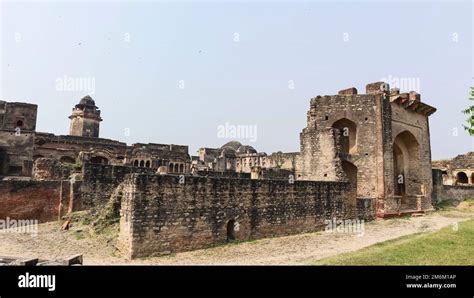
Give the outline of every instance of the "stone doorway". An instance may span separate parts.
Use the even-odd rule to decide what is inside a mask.
[[[415,136],[410,131],[403,131],[396,136],[393,145],[393,163],[394,185],[394,196],[400,203],[399,208],[403,210],[412,210],[417,209],[417,199],[422,193],[422,183],[418,177],[419,173],[420,155],[420,146]]]
[[[228,242],[232,241],[236,239],[235,226],[236,223],[235,220],[231,219],[233,220],[229,220],[227,224],[227,240]]]

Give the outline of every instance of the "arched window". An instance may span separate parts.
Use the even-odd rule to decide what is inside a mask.
[[[137,160],[134,161],[134,166],[137,167],[139,166],[139,161]]]
[[[91,158],[90,157],[90,162],[96,164],[102,164],[107,165],[108,163],[108,159],[104,157],[99,156],[95,156]]]
[[[22,120],[19,120],[16,122],[16,126],[19,127],[23,127],[23,123],[24,124]]]
[[[342,118],[333,123],[332,127],[340,130],[340,139],[339,139],[341,147],[341,153],[352,154],[356,153],[357,132],[357,128],[356,124],[352,121],[346,118]]]
[[[184,165],[182,164],[180,164],[179,168],[179,172],[182,173],[184,173]]]
[[[167,172],[172,173],[174,169],[174,167],[173,163],[170,163],[169,166],[169,171]]]
[[[179,170],[178,166],[179,168],[178,164],[174,164],[174,172],[177,173],[178,173]]]
[[[468,177],[466,173],[464,172],[458,172],[457,175],[457,182],[463,184],[467,184],[468,182]]]
[[[145,167],[149,168],[150,166],[150,162],[151,161],[147,160],[145,166]]]
[[[140,167],[144,167],[144,160],[141,160],[140,163]]]

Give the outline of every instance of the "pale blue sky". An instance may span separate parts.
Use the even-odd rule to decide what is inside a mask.
[[[88,91],[57,91],[56,80],[63,78],[95,78],[95,92],[92,96],[102,111],[101,136],[126,142],[144,142],[188,144],[192,155],[200,147],[219,147],[228,140],[217,137],[218,126],[227,123],[237,125],[257,125],[258,137],[253,146],[260,151],[299,151],[299,132],[305,127],[310,98],[317,95],[334,94],[341,89],[354,86],[362,93],[366,84],[386,77],[419,79],[423,101],[439,109],[430,119],[433,159],[450,157],[473,149],[473,138],[468,137],[461,127],[465,117],[460,112],[468,103],[469,87],[473,85],[472,42],[473,38],[472,1],[414,2],[399,2],[379,3],[373,1],[331,2],[302,1],[230,2],[94,2],[29,1],[20,3],[2,2],[1,10],[0,96],[1,100],[30,102],[39,104],[37,130],[67,135],[71,109]],[[288,89],[288,80],[294,80],[294,89]],[[184,89],[179,88],[180,80],[184,80]],[[233,40],[238,33],[239,43]],[[131,135],[124,135],[127,128]]]

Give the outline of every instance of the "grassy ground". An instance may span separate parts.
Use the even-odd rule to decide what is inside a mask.
[[[402,237],[371,246],[355,252],[343,254],[338,256],[321,260],[312,264],[317,265],[474,265],[474,219],[444,228],[436,232],[427,234],[421,233]]]

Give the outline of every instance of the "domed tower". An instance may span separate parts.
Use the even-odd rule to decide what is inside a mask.
[[[81,99],[79,103],[73,108],[71,116],[68,117],[71,119],[70,130],[70,135],[76,136],[91,137],[99,137],[99,127],[102,120],[100,116],[100,111],[91,97],[88,95]]]

